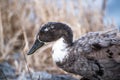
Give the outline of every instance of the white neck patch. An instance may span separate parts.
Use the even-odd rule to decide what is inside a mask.
[[[62,38],[61,38],[57,40],[54,44],[52,48],[53,53],[52,54],[53,61],[58,62],[62,62],[65,57],[67,57],[67,47],[66,49],[67,45],[68,44],[64,43],[64,39]]]

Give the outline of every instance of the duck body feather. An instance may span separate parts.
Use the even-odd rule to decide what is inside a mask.
[[[56,62],[56,64],[64,70],[71,73],[77,74],[85,77],[82,77],[88,80],[120,80],[120,39],[119,32],[115,31],[109,31],[107,32],[91,32],[83,36],[79,39],[74,42],[70,48],[69,46],[68,53],[69,51],[67,59],[66,57],[62,62]]]

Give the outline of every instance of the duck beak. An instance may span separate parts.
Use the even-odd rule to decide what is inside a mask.
[[[41,40],[36,39],[32,47],[27,54],[27,55],[31,55],[32,54],[38,49],[44,45],[44,42],[40,41]]]

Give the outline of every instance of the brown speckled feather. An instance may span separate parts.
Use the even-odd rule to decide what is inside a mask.
[[[69,58],[64,59],[64,62],[60,63],[59,62],[56,64],[65,70],[69,72],[78,74],[88,78],[91,80],[120,80],[120,41],[119,32],[111,31],[107,31],[109,32],[92,32],[87,34],[83,36],[78,40],[74,42],[73,46],[69,49],[70,53],[69,54]]]

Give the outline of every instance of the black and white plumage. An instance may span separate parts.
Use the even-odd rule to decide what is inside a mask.
[[[76,74],[83,76],[84,77],[80,80],[120,80],[120,33],[116,31],[100,32],[94,32],[88,33],[77,40],[75,41],[73,41],[73,36],[72,31],[69,26],[63,23],[57,22],[48,22],[48,23],[43,25],[38,33],[37,38],[33,46],[28,53],[28,55],[29,55],[33,53],[39,48],[43,46],[45,42],[49,42],[56,41],[54,45],[53,44],[52,53],[53,61],[55,61],[58,66],[64,70],[71,73]]]

